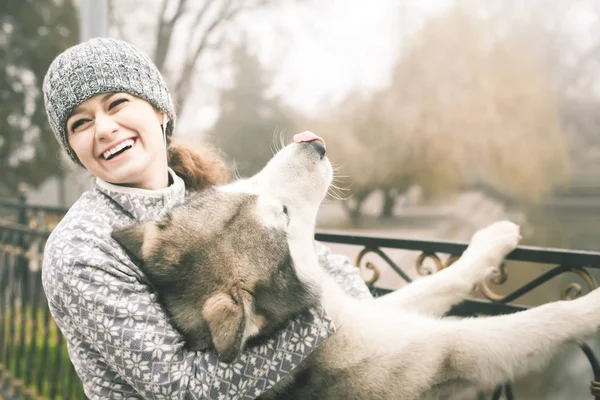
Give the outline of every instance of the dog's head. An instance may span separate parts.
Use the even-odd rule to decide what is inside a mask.
[[[315,220],[318,208],[327,191],[332,178],[332,170],[320,142],[292,143],[278,152],[262,171],[253,177],[224,186],[212,188],[200,193],[185,204],[174,209],[162,220],[139,223],[113,231],[113,237],[142,262],[141,267],[154,287],[177,328],[184,334],[193,349],[215,348],[221,361],[230,362],[238,356],[249,338],[271,332],[294,315],[319,303],[319,269],[313,241]]]

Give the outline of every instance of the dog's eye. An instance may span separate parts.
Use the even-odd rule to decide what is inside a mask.
[[[283,205],[283,213],[284,213],[286,217],[287,225],[289,225],[290,221],[289,213],[288,210],[287,206]]]

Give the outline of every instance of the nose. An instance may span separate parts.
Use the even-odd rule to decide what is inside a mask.
[[[310,131],[306,131],[301,133],[294,135],[293,140],[294,143],[308,142],[313,146],[320,156],[321,160],[325,156],[326,152],[326,145],[324,140],[320,137]]]
[[[326,149],[325,147],[320,141],[316,140],[313,140],[308,143],[310,144],[318,153],[321,159],[323,159],[326,153]]]
[[[110,139],[114,133],[118,130],[119,126],[111,117],[105,114],[100,113],[95,116],[95,122],[96,135],[98,139]]]

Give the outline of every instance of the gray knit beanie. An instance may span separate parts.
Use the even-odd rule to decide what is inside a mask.
[[[168,89],[161,74],[151,60],[144,52],[127,42],[106,38],[94,38],[69,48],[55,58],[47,71],[43,84],[43,92],[46,110],[51,128],[59,142],[73,160],[79,164],[77,157],[69,145],[66,128],[66,122],[73,110],[84,101],[96,95],[108,92],[126,92],[143,99],[168,115],[171,121],[168,125],[167,134],[171,136],[175,121],[175,112]]]

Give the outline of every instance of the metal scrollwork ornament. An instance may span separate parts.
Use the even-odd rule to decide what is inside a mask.
[[[381,273],[379,268],[373,263],[368,260],[365,264],[365,268],[371,271],[372,273],[370,278],[365,278],[363,274],[362,275],[362,270],[360,266],[363,258],[367,254],[371,252],[379,254],[380,250],[376,249],[368,248],[364,248],[358,255],[355,264],[361,272],[361,276],[363,280],[367,285],[371,285],[376,282],[379,278]]]

